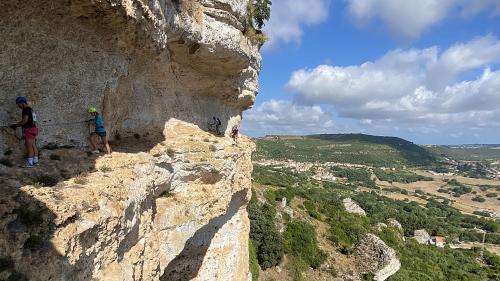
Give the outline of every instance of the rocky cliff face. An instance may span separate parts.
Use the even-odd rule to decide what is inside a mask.
[[[14,97],[18,95],[27,96],[36,109],[41,129],[40,144],[54,142],[60,145],[84,145],[88,128],[81,122],[88,119],[85,110],[88,105],[94,105],[102,112],[111,136],[119,135],[143,134],[150,131],[162,131],[167,120],[176,119],[205,127],[207,122],[213,115],[221,118],[226,129],[239,122],[242,111],[253,104],[257,92],[260,61],[257,46],[244,36],[248,0],[56,0],[48,2],[33,0],[22,1],[6,0],[0,2],[0,62],[1,92],[0,116],[1,124],[18,118],[19,113],[13,104]],[[0,148],[5,149],[11,139],[1,133]]]
[[[245,35],[247,0],[94,0],[15,1],[7,0],[0,3],[0,119],[3,126],[20,117],[12,101],[16,95],[26,95],[37,113],[41,130],[39,145],[57,149],[43,153],[42,166],[28,171],[0,164],[0,279],[14,278],[30,280],[246,280],[248,273],[248,221],[245,207],[249,198],[252,142],[242,137],[236,145],[227,137],[217,137],[206,132],[207,123],[214,115],[221,119],[226,133],[241,120],[242,112],[253,104],[257,92],[260,63],[258,48]],[[82,121],[87,119],[85,108],[92,103],[101,111],[115,151],[111,160],[87,155],[82,148],[89,130]],[[16,139],[3,130],[0,134],[0,153],[15,163],[22,159]]]

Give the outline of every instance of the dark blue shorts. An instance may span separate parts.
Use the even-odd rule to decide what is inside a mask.
[[[106,137],[107,133],[106,135],[106,132],[93,132],[96,134],[101,137]]]

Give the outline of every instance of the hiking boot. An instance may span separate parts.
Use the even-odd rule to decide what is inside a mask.
[[[92,153],[94,154],[98,154],[101,152],[98,150],[93,150]]]
[[[104,158],[111,158],[112,157],[111,154],[105,154]]]
[[[35,166],[27,162],[26,164],[25,162],[25,164],[20,167],[22,168],[34,168]]]

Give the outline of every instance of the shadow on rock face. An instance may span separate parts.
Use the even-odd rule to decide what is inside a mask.
[[[51,242],[52,237],[56,228],[55,221],[56,216],[45,204],[34,198],[29,194],[15,187],[1,186],[0,192],[0,280],[28,280],[32,281],[43,280],[91,280],[93,271],[92,256],[72,263],[59,253]],[[63,222],[59,226],[70,223],[77,218],[72,217]]]
[[[195,232],[193,236],[187,240],[183,249],[168,265],[160,279],[162,281],[179,281],[190,280],[196,277],[198,274],[206,254],[215,235],[238,211],[245,203],[247,191],[249,190],[245,189],[233,194],[226,213],[212,219],[205,225]]]

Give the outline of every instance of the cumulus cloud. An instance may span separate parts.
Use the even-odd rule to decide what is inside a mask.
[[[274,0],[272,5],[270,21],[265,25],[264,30],[270,39],[263,47],[268,49],[273,47],[280,42],[287,43],[293,42],[298,43],[300,42],[303,32],[303,27],[309,25],[322,23],[328,16],[330,0],[303,0],[299,1],[295,0]]]
[[[500,71],[492,71],[490,67],[500,64],[500,41],[491,35],[462,44],[457,44],[442,52],[436,47],[423,49],[395,50],[389,52],[378,60],[357,65],[343,67],[327,65],[321,65],[313,69],[302,69],[293,73],[287,85],[301,99],[313,104],[329,104],[334,106],[340,117],[355,118],[365,123],[374,121],[385,122],[399,121],[417,123],[439,123],[444,124],[466,122],[472,122],[479,126],[500,126]],[[461,81],[459,77],[471,71],[479,73],[477,79]]]
[[[362,26],[372,22],[381,22],[385,24],[392,34],[398,37],[408,39],[413,39],[418,37],[429,28],[455,12],[465,17],[472,17],[485,10],[492,11],[491,16],[500,15],[500,1],[496,0],[426,0],[412,1],[390,0],[346,0],[348,13],[355,22]]]
[[[334,125],[329,113],[319,106],[298,105],[291,101],[285,100],[273,100],[275,99],[264,102],[260,105],[253,108],[247,112],[245,112],[242,131],[251,135],[274,134],[297,134],[320,133],[325,133],[330,132]]]

